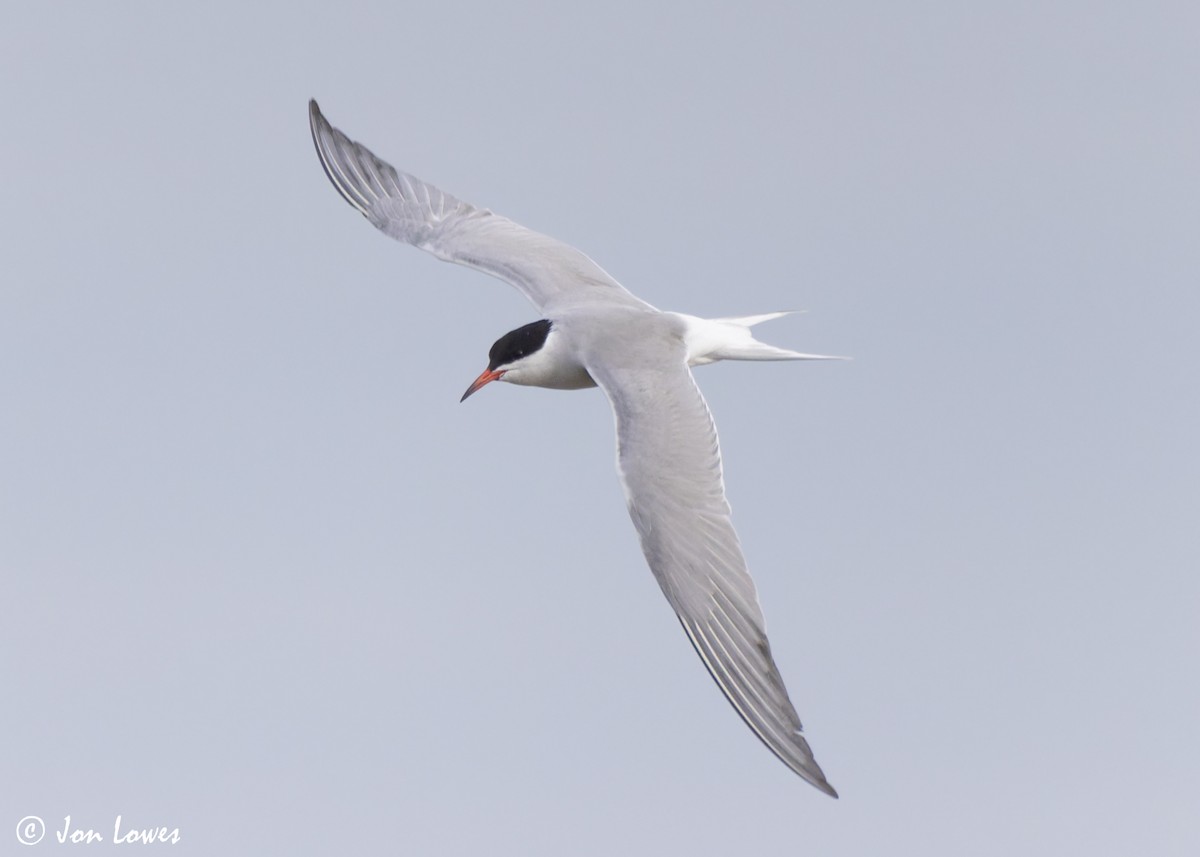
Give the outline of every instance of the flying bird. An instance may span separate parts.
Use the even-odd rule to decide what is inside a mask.
[[[795,773],[828,795],[838,797],[815,760],[771,653],[755,588],[742,553],[725,496],[717,434],[708,408],[689,368],[722,360],[780,360],[829,359],[766,345],[753,337],[750,327],[786,313],[710,319],[659,310],[630,293],[580,250],[461,200],[388,164],[329,124],[314,99],[309,106],[311,132],[324,171],[342,197],[385,234],[446,260],[482,271],[512,285],[534,304],[543,317],[501,336],[490,349],[488,367],[467,387],[463,400],[495,381],[557,389],[601,388],[610,401],[616,420],[618,472],[646,560],[697,653],[729,702],[760,740]]]

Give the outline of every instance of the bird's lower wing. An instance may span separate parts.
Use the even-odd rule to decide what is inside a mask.
[[[427,251],[441,259],[483,271],[513,285],[541,310],[550,304],[575,301],[602,301],[645,306],[582,252],[562,242],[526,228],[485,209],[478,208],[391,166],[329,124],[315,101],[310,101],[310,124],[314,143],[326,174],[343,198],[382,231],[398,240]]]
[[[717,436],[709,410],[689,371],[681,345],[656,368],[618,369],[619,361],[599,360],[587,368],[611,400],[617,423],[618,467],[630,512],[650,567],[698,654],[733,707],[754,732],[786,765],[818,789],[836,797],[801,733],[802,727],[771,654],[755,587],[746,567],[725,496]]]

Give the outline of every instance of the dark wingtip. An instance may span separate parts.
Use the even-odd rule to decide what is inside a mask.
[[[310,129],[313,135],[314,143],[317,143],[318,128],[322,123],[328,124],[323,115],[315,99],[310,98],[309,103],[309,109]]]

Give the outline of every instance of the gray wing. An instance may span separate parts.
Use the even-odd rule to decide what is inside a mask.
[[[632,295],[582,252],[562,242],[525,228],[485,209],[478,208],[391,166],[329,124],[314,100],[310,102],[310,124],[314,142],[326,174],[343,198],[378,228],[393,238],[424,250],[441,259],[481,270],[513,285],[541,310],[548,304],[597,300],[644,306],[649,306]]]
[[[609,397],[617,419],[618,467],[630,512],[648,563],[699,656],[737,712],[769,749],[802,778],[831,796],[838,796],[815,761],[770,650],[756,592],[731,521],[730,507],[725,497],[717,435],[709,410],[687,367],[682,349],[662,356],[661,368],[648,369],[642,360],[637,368],[619,368],[619,361],[602,359],[588,365],[589,372]]]

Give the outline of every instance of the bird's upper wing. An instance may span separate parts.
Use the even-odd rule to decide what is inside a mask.
[[[329,124],[314,99],[309,105],[311,133],[324,170],[341,196],[383,232],[398,240],[427,251],[441,259],[481,270],[513,285],[539,308],[582,299],[645,306],[582,252],[562,242],[533,231],[485,209],[478,208],[391,166]]]
[[[688,370],[681,342],[679,347],[663,348],[662,361],[638,361],[637,367],[623,368],[619,359],[597,359],[588,364],[589,372],[609,397],[616,416],[619,471],[631,515],[650,566],[698,654],[734,708],[755,733],[786,765],[818,789],[836,797],[801,733],[802,727],[771,654],[756,593],[731,520],[730,507],[725,497],[717,435],[708,407]]]

